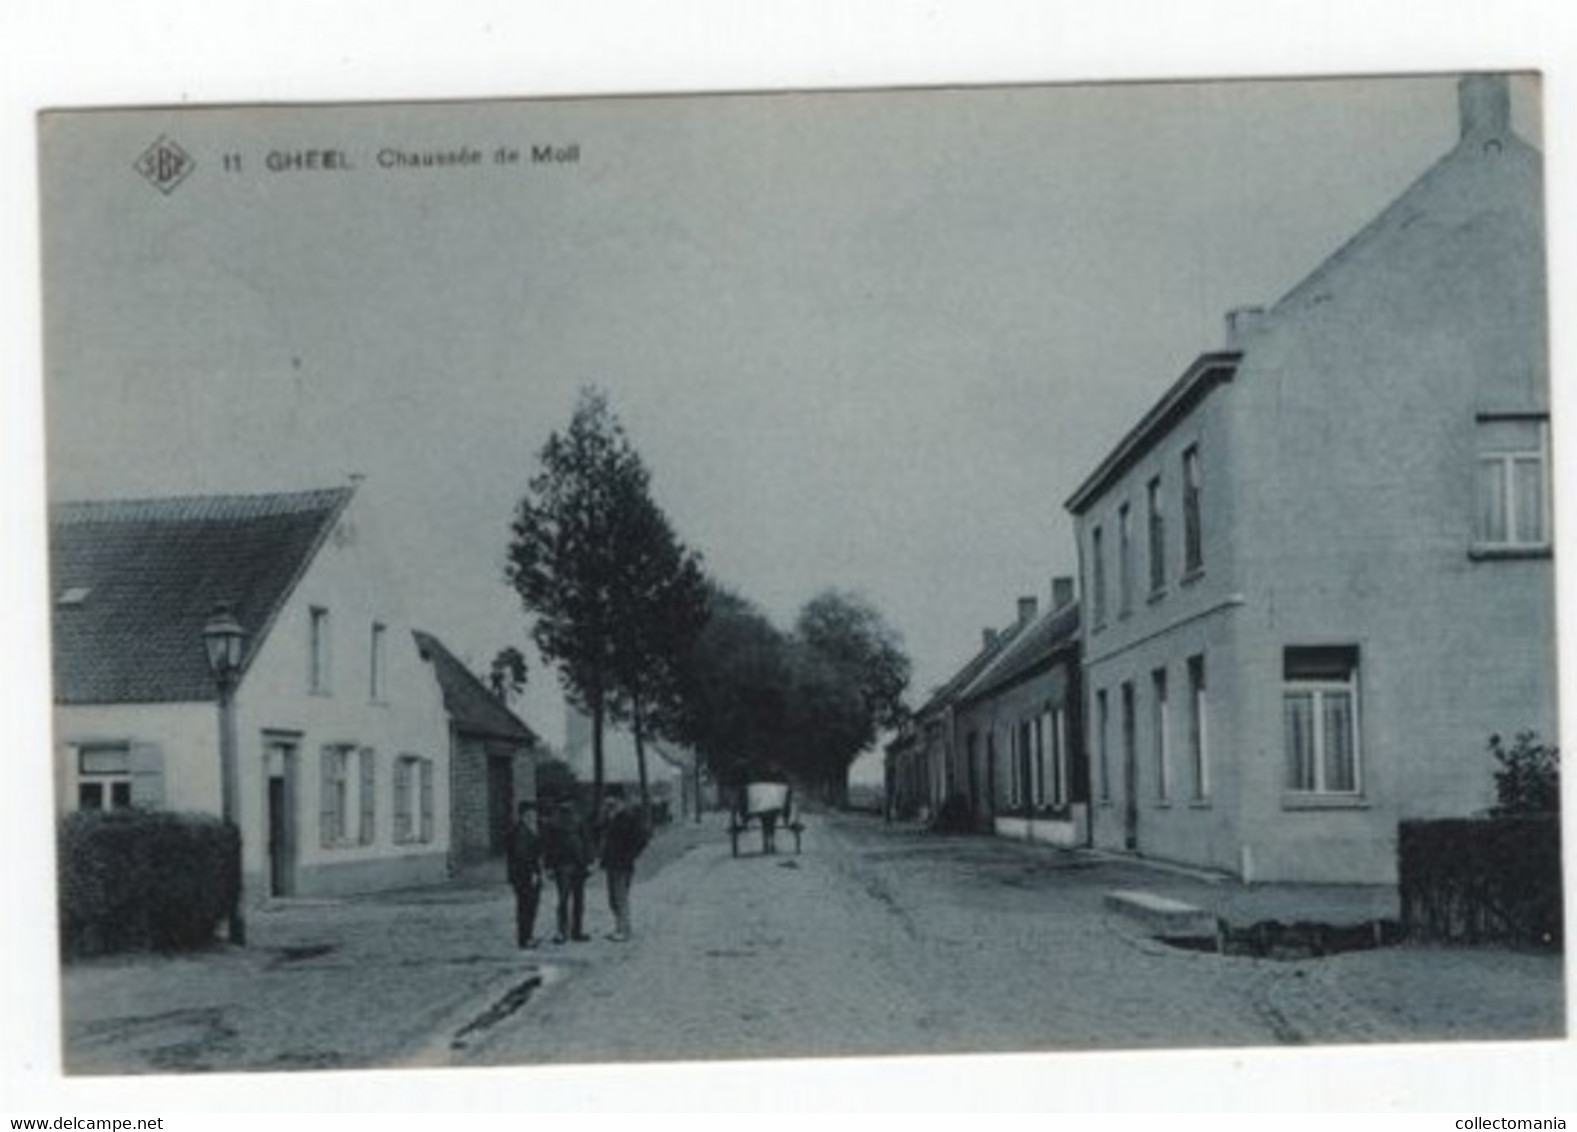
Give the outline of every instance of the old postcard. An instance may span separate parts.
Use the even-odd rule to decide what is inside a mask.
[[[437,102],[62,108],[38,117],[62,1061],[71,1076],[1246,1048],[1564,1039],[1550,367],[1540,78],[1527,72]]]

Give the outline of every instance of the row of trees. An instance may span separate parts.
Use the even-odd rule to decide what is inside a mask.
[[[513,520],[505,573],[532,621],[532,638],[542,658],[555,667],[567,696],[593,723],[593,804],[600,804],[605,779],[603,731],[610,720],[630,727],[635,741],[643,801],[647,800],[646,745],[661,738],[695,748],[717,779],[728,783],[764,773],[779,773],[840,798],[850,761],[903,716],[909,664],[897,636],[868,601],[832,590],[807,603],[791,631],[782,632],[752,604],[706,577],[700,555],[684,545],[651,495],[650,476],[602,393],[584,390],[567,430],[550,435]],[[522,656],[513,648],[501,651],[490,675],[496,692],[518,690],[525,678]]]

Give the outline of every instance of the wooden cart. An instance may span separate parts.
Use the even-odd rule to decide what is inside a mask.
[[[753,782],[746,785],[741,792],[731,817],[729,829],[733,857],[739,856],[741,836],[754,824],[760,828],[762,837],[762,854],[769,855],[776,854],[775,833],[780,825],[793,833],[796,855],[801,852],[803,827],[793,804],[792,789],[784,782]]]

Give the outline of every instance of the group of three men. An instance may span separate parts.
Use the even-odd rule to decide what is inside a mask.
[[[553,876],[557,892],[555,943],[589,940],[583,928],[585,883],[599,857],[607,877],[609,903],[615,918],[615,931],[607,937],[620,942],[631,936],[629,896],[635,862],[650,838],[647,823],[637,808],[617,798],[608,797],[595,827],[582,818],[572,803],[566,801],[544,806],[539,823],[536,802],[520,802],[517,822],[511,832],[508,855],[508,877],[516,898],[516,930],[518,947],[530,949],[538,946],[535,925],[545,873]]]

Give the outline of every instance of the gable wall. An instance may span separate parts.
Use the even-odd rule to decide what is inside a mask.
[[[1235,540],[1248,602],[1242,618],[1241,677],[1250,690],[1242,705],[1238,759],[1246,773],[1243,836],[1263,878],[1393,880],[1395,827],[1402,818],[1471,814],[1493,800],[1486,738],[1528,727],[1554,734],[1553,579],[1549,559],[1486,561],[1472,558],[1477,411],[1548,410],[1540,186],[1537,154],[1513,140],[1497,150],[1463,147],[1357,247],[1288,298],[1245,356],[1232,404],[1238,466]],[[1359,805],[1332,810],[1300,809],[1286,798],[1280,666],[1287,644],[1357,644],[1364,789]]]

